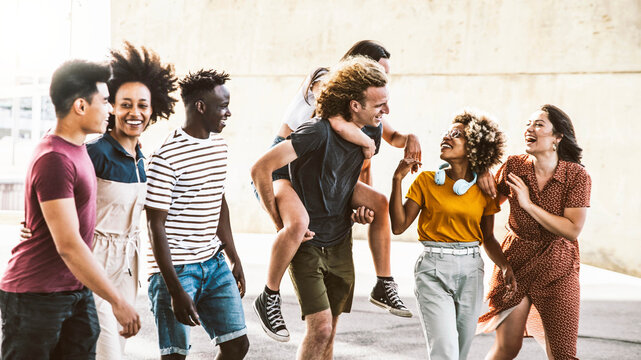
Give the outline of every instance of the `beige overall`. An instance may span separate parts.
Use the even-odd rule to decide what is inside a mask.
[[[136,298],[139,284],[138,265],[139,258],[138,251],[140,244],[140,220],[146,193],[146,183],[124,183],[106,180],[98,178],[96,226],[94,235],[93,252],[95,258],[104,268],[109,278],[127,302],[133,306]],[[100,324],[101,331],[96,347],[97,359],[121,359],[124,352],[125,340],[119,333],[121,328],[113,314],[111,305],[105,300],[94,294],[95,302]]]

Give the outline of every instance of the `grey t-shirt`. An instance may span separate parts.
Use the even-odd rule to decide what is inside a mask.
[[[309,229],[315,232],[315,237],[306,243],[318,247],[326,247],[338,245],[351,229],[351,197],[360,173],[364,158],[361,147],[347,141],[340,137],[331,127],[330,123],[323,119],[315,118],[300,126],[297,131],[291,134],[291,141],[298,158],[289,165],[290,174],[292,185],[308,212],[310,219]],[[373,137],[377,145],[377,152],[382,132],[382,125],[379,125]]]

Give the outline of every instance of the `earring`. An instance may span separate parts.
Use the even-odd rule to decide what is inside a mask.
[[[555,143],[553,143],[552,147],[553,151],[555,151],[556,153],[557,149],[557,144]]]

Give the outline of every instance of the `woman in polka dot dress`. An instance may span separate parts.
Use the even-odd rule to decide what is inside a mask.
[[[576,359],[580,299],[579,282],[579,252],[577,239],[584,225],[590,200],[591,182],[590,176],[580,162],[582,149],[578,146],[571,120],[561,109],[552,105],[544,105],[527,120],[525,135],[526,154],[510,156],[496,174],[497,188],[501,202],[508,198],[510,205],[508,232],[502,246],[504,252],[515,273],[518,286],[515,296],[505,297],[506,285],[498,270],[494,269],[489,292],[489,311],[479,318],[479,330],[487,332],[496,330],[496,340],[486,359],[511,359],[516,357],[521,347],[523,336],[534,336],[540,344],[545,346],[548,358],[557,360],[566,359]]]

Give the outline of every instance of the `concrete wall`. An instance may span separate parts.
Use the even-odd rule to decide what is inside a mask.
[[[593,179],[591,210],[580,240],[583,261],[641,277],[641,232],[636,225],[641,219],[641,189],[635,184],[641,173],[633,158],[641,129],[637,116],[641,110],[641,0],[551,1],[424,1],[175,1],[163,0],[139,2],[112,0],[112,46],[120,46],[123,39],[154,48],[165,61],[173,62],[181,75],[204,66],[231,72],[232,118],[224,132],[230,146],[228,193],[234,231],[268,232],[273,230],[267,215],[260,209],[249,186],[249,167],[269,146],[283,112],[305,75],[317,65],[333,65],[355,41],[368,38],[381,41],[392,52],[391,112],[389,118],[395,128],[416,133],[422,139],[424,170],[438,167],[438,136],[451,120],[452,113],[465,106],[473,106],[493,113],[509,136],[509,153],[523,152],[523,125],[528,116],[543,103],[557,104],[573,118],[580,144],[584,149],[584,162]],[[385,146],[373,162],[375,187],[386,194],[390,191],[391,175],[403,151]],[[143,137],[145,151],[150,152],[161,143],[167,131],[183,122],[182,107],[169,123],[157,124]],[[507,210],[497,220],[497,233],[501,234]],[[400,239],[413,240],[417,233],[409,229]],[[357,237],[365,237],[364,227],[357,226]],[[406,189],[412,181],[412,176],[403,183]]]

